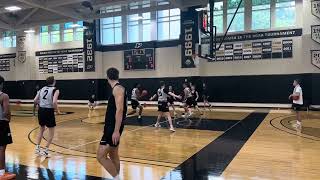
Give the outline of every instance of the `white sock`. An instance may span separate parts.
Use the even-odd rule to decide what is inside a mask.
[[[117,176],[112,179],[114,180],[120,180],[120,178],[118,174]]]
[[[5,171],[5,169],[1,169],[0,172],[0,176],[4,175]]]
[[[138,118],[141,118],[141,115],[139,115]]]

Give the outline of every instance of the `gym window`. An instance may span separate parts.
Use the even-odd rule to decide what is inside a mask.
[[[215,2],[214,5],[214,26],[216,26],[216,29],[217,33],[223,33],[223,1],[219,1],[221,2]],[[210,13],[208,13],[208,14],[210,18]],[[209,21],[210,23],[210,19],[209,17]]]
[[[73,23],[71,22],[66,23],[64,25],[63,36],[63,40],[64,42],[73,41],[73,26],[72,28]]]
[[[49,38],[49,26],[41,26],[40,29],[40,40],[41,44],[46,45],[44,44],[48,44],[50,43]]]
[[[276,0],[276,3],[275,8],[276,6],[275,15],[276,19],[275,20],[275,27],[277,28],[281,28],[286,27],[295,26],[296,20],[296,15],[295,0]]]
[[[238,11],[230,27],[229,32],[244,31],[245,20],[244,11],[244,2],[243,0]],[[241,1],[242,0],[228,0],[227,3],[227,21],[228,25],[229,25],[231,21],[234,14],[235,13],[238,6]]]
[[[152,35],[151,28],[151,12],[147,12],[145,13],[136,14],[128,15],[127,18],[127,42],[131,43],[133,42],[150,41],[152,40],[151,35]],[[150,7],[150,1],[141,1],[143,2],[139,2],[131,3],[129,5],[129,9],[133,9],[146,8]]]
[[[64,24],[63,37],[63,41],[66,42],[75,41],[79,41],[83,40],[83,21],[80,21],[76,22],[69,22]]]
[[[112,17],[104,18],[100,19],[101,35],[101,40],[100,40],[103,45],[121,44],[122,42],[122,17],[120,16],[114,16],[116,17]],[[121,6],[109,6],[111,7],[103,8],[101,11],[101,13],[107,13],[121,11]]]
[[[3,47],[6,48],[16,47],[16,32],[12,31],[5,31],[7,32],[3,32],[3,40],[2,38],[3,43]]]
[[[270,29],[271,27],[271,9],[270,0],[252,0],[252,30],[265,29]]]
[[[50,25],[50,27],[51,31],[49,32],[50,36],[50,43],[57,43],[61,41],[60,38],[60,24],[53,24],[55,25]]]
[[[162,40],[179,39],[180,33],[180,9],[171,9],[169,10],[162,10],[157,12],[157,26],[158,34],[157,32],[158,37],[157,39],[161,41]]]

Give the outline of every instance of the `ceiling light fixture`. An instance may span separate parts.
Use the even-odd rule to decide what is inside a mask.
[[[21,8],[17,6],[7,6],[9,7],[5,7],[4,9],[11,12],[17,11],[21,10]]]
[[[34,33],[36,31],[32,29],[28,29],[30,30],[26,30],[23,32],[28,33]]]
[[[81,27],[81,25],[77,24],[72,24],[70,25],[69,26],[69,27],[74,28]]]

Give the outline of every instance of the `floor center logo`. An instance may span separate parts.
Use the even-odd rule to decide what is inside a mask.
[[[312,64],[320,69],[320,50],[311,50],[311,58]]]
[[[316,41],[314,42],[320,43],[320,25],[315,25],[311,26],[311,34],[312,40]]]
[[[311,2],[311,9],[312,7],[311,11],[313,15],[319,18],[320,18],[320,0],[314,0],[312,1]]]

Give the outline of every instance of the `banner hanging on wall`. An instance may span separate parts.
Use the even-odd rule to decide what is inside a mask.
[[[311,60],[312,64],[320,69],[320,50],[311,50]]]
[[[182,68],[196,68],[193,57],[194,57],[196,44],[197,43],[198,29],[198,19],[197,12],[194,8],[190,8],[185,12],[181,12],[181,56],[181,60]]]
[[[311,26],[311,36],[312,40],[313,40],[318,43],[320,43],[320,25],[315,25]]]
[[[320,18],[320,0],[312,0],[311,3],[311,11],[313,15],[319,18]]]
[[[84,43],[84,53],[85,69],[84,67],[85,72],[94,72],[95,70],[95,54],[94,56],[95,50],[95,23],[85,22],[83,24],[84,28],[85,26],[84,31],[84,39],[83,37]]]

